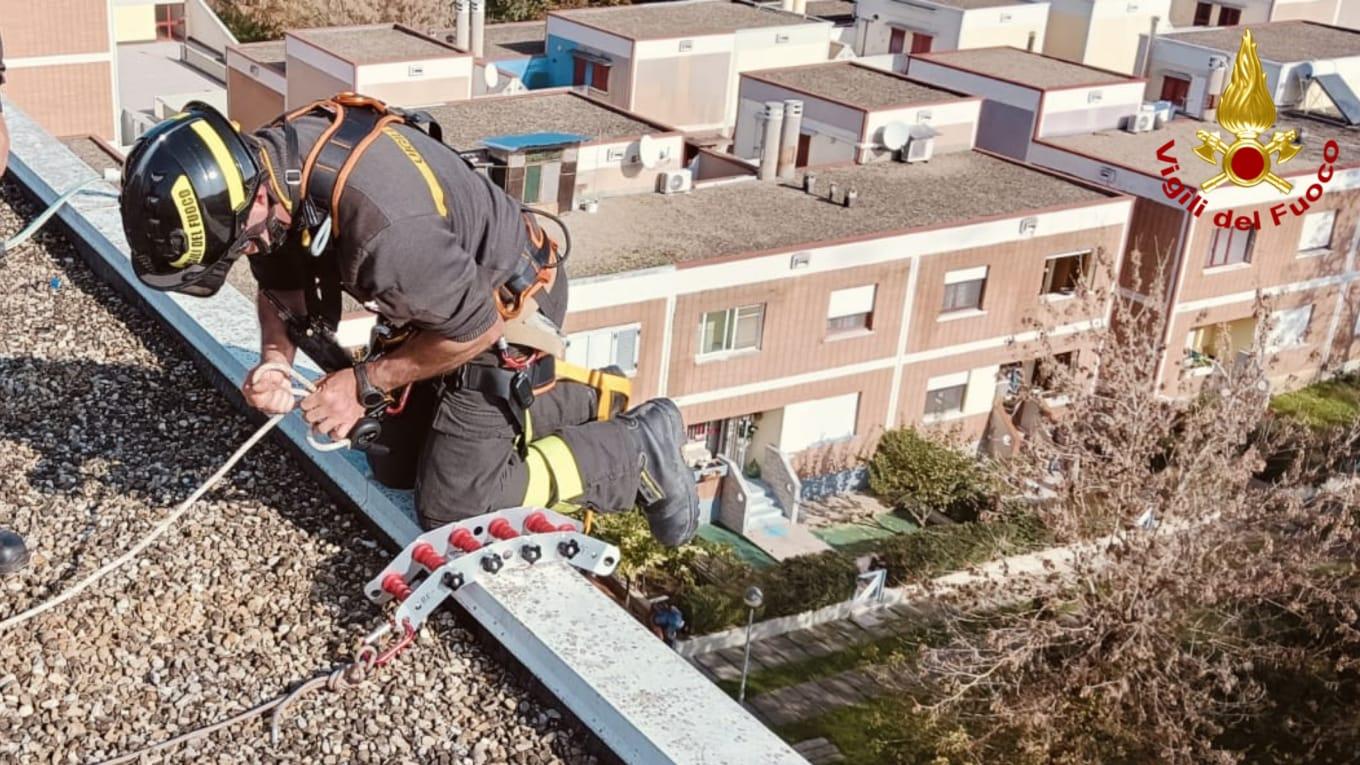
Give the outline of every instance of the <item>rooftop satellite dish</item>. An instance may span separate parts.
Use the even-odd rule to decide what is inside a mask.
[[[492,90],[496,88],[499,82],[500,76],[499,69],[494,65],[488,64],[483,67],[482,73],[484,84],[488,90]]]
[[[881,135],[881,141],[885,148],[892,151],[896,151],[904,147],[911,135],[909,126],[901,122],[894,121],[884,126]]]
[[[638,150],[639,160],[644,168],[651,169],[657,166],[661,159],[661,146],[649,135],[644,135],[639,139],[638,146]]]

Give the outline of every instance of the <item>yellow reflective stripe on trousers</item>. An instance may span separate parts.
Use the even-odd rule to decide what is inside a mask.
[[[526,456],[527,482],[526,491],[522,504],[526,506],[534,506],[541,507],[545,506],[551,501],[552,487],[552,475],[547,462],[543,455],[530,447]]]
[[[245,190],[243,177],[223,139],[213,131],[206,121],[200,119],[191,124],[191,128],[205,144],[212,155],[227,186],[232,211],[239,211],[245,202]]]
[[[584,491],[581,478],[575,458],[566,442],[560,436],[551,436],[534,442],[530,446],[530,452],[539,452],[546,461],[556,485],[556,498],[560,501],[567,501],[580,496]]]

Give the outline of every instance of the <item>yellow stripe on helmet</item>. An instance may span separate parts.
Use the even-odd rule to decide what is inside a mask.
[[[203,120],[197,120],[192,125],[192,129],[206,145],[213,157],[227,185],[232,212],[239,211],[245,202],[245,189],[243,177],[223,139]]]

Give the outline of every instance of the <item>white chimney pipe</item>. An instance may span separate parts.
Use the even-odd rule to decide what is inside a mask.
[[[470,51],[475,58],[484,58],[484,50],[485,6],[486,0],[467,0],[470,2],[471,30]]]
[[[801,15],[807,16],[807,0],[794,0],[795,6],[795,12]]]
[[[786,181],[794,178],[796,167],[796,162],[801,129],[802,115],[804,106],[802,100],[790,99],[783,102],[784,114],[780,147],[777,165],[777,173],[779,178]]]
[[[758,179],[764,181],[772,180],[776,176],[779,145],[784,112],[784,107],[782,103],[777,101],[765,102],[764,114],[764,132],[759,161]]]
[[[470,17],[469,0],[455,0],[455,46],[466,52],[470,49]]]
[[[781,10],[788,12],[795,12],[797,0],[781,0]]]

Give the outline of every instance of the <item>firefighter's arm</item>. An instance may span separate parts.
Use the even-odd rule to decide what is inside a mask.
[[[498,316],[493,325],[480,335],[467,342],[459,342],[433,332],[419,332],[395,350],[368,364],[369,380],[381,390],[392,391],[413,382],[437,377],[450,372],[468,362],[492,346],[503,332],[503,322]]]
[[[242,392],[248,405],[267,414],[285,413],[292,410],[294,403],[290,381],[283,373],[275,371],[264,372],[256,379],[255,368],[247,373],[242,385]],[[266,297],[260,293],[257,297],[257,312],[261,335],[260,364],[281,363],[291,366],[296,353],[296,347],[288,335],[284,320]],[[290,310],[301,313],[305,312],[305,302],[301,291],[275,291],[273,297]]]

